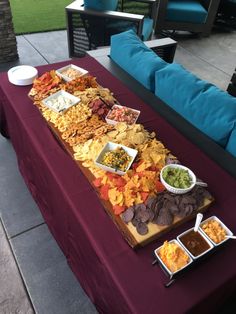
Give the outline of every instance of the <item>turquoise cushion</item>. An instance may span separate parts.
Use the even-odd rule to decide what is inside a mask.
[[[228,142],[226,146],[226,151],[230,152],[232,155],[236,157],[236,127],[235,127],[230,136]]]
[[[131,30],[115,35],[111,36],[111,49],[110,56],[118,65],[132,76],[142,84],[148,89],[154,92],[155,86],[155,72],[160,69],[165,67],[167,63],[159,57],[150,49],[143,43],[133,30]]]
[[[225,147],[228,141],[230,134],[233,129],[236,122],[236,99],[225,92],[222,91],[213,85],[205,81],[201,80],[178,64],[173,63],[156,72],[156,81],[155,94],[192,124],[214,140],[221,146]]]
[[[183,22],[198,23],[205,23],[208,13],[205,8],[201,5],[200,1],[194,0],[170,0],[168,1],[167,10],[167,15],[166,19],[172,21]]]
[[[152,32],[153,28],[153,20],[149,18],[144,18],[144,20],[142,32],[143,39],[144,41],[148,40]]]
[[[134,22],[121,20],[108,20],[107,24],[106,26],[108,31],[111,33],[113,32],[114,34],[123,32],[131,29],[137,32],[137,27],[135,27]],[[153,20],[149,18],[144,18],[144,20],[142,32],[142,38],[144,41],[149,39],[153,29]]]
[[[90,9],[92,9],[100,11],[113,10],[113,11],[116,10],[118,4],[118,0],[84,0],[84,7]]]

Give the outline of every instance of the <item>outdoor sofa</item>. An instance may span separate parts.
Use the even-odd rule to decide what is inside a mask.
[[[236,134],[236,99],[226,92],[221,90],[209,82],[200,79],[179,64],[166,62],[156,54],[141,41],[133,31],[128,31],[117,35],[112,36],[110,55],[107,60],[103,59],[103,65],[107,66],[112,69],[113,74],[120,76],[124,76],[124,71],[130,76],[144,86],[146,90],[134,87],[133,79],[129,82],[129,78],[125,80],[131,88],[148,102],[157,111],[163,115],[166,119],[213,159],[232,174],[236,175]],[[160,98],[163,102],[162,106],[159,105],[155,106],[155,97]]]

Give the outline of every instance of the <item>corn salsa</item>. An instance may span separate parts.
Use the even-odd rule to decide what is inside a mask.
[[[114,150],[107,151],[104,155],[101,163],[106,166],[119,170],[125,172],[128,167],[130,162],[132,159],[126,152],[122,147],[119,147]]]

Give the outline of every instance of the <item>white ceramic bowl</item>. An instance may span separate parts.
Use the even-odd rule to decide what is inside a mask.
[[[198,232],[208,244],[209,245],[209,249],[206,250],[202,253],[197,256],[193,255],[184,244],[181,239],[182,236],[188,233],[193,230],[194,230],[194,228],[190,228],[192,229],[189,229],[182,233],[177,237],[177,239],[179,242],[185,249],[191,257],[194,261],[195,260],[204,255],[208,252],[214,247],[213,245],[206,236],[202,233],[200,229],[198,229]]]
[[[73,64],[70,64],[68,65],[56,70],[56,74],[62,78],[66,81],[68,82],[73,80],[75,78],[71,78],[63,74],[62,72],[70,68],[71,68],[77,71],[78,72],[78,76],[75,77],[80,77],[88,73],[88,71]]]
[[[72,106],[80,102],[80,98],[76,97],[73,95],[63,90],[61,90],[51,95],[43,100],[42,101],[42,102],[45,106],[58,113],[62,112],[66,110]],[[71,101],[71,105],[62,107],[61,106],[59,110],[56,106],[54,106],[52,105],[52,101],[57,99],[59,96],[63,96],[62,97],[70,100]]]
[[[189,258],[189,262],[185,266],[178,270],[174,272],[171,271],[165,264],[162,260],[159,255],[159,252],[162,246],[161,246],[153,251],[156,257],[161,264],[162,266],[171,277],[175,274],[182,270],[190,265],[193,261],[190,255],[189,254],[182,245],[182,244],[175,239],[172,240],[167,242],[171,243],[175,243],[186,253]]]
[[[112,172],[120,175],[124,175],[128,170],[132,164],[138,152],[137,150],[133,149],[123,145],[118,144],[111,142],[107,142],[99,154],[95,161],[95,164],[99,167],[106,171]],[[122,147],[125,151],[131,158],[131,160],[127,167],[125,171],[121,171],[111,167],[106,166],[102,164],[102,160],[105,153],[105,152],[109,151],[114,150],[119,147]]]
[[[25,86],[33,84],[34,78],[35,80],[38,76],[38,70],[35,68],[31,66],[27,65],[20,65],[22,66],[18,66],[11,68],[8,72],[8,78],[11,83],[15,85],[21,86]]]
[[[176,164],[170,164],[165,166],[164,166],[161,171],[160,175],[160,179],[162,183],[168,191],[177,194],[183,194],[188,192],[192,190],[196,183],[196,177],[194,173],[188,168],[182,165]],[[188,171],[188,173],[192,180],[192,183],[190,187],[186,188],[177,188],[170,185],[164,180],[163,175],[163,171],[167,168],[180,168]]]
[[[114,108],[119,107],[117,108],[122,108],[124,107],[136,113],[137,115],[136,119],[135,120],[132,124],[135,124],[140,114],[140,111],[139,110],[135,110],[135,109],[124,106],[118,105],[115,104],[108,113],[105,119],[108,124],[115,125],[120,122],[109,118],[109,116]]]
[[[230,229],[226,227],[226,226],[219,218],[215,216],[212,216],[210,217],[202,222],[201,221],[200,228],[200,229],[205,236],[216,246],[218,246],[231,239],[227,238],[224,239],[224,240],[219,243],[214,242],[204,231],[202,228],[202,225],[207,222],[211,220],[216,220],[220,225],[226,232],[226,235],[231,236],[233,236],[233,234]]]

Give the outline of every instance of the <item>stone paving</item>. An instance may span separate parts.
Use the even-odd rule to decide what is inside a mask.
[[[15,313],[20,314],[30,314],[34,313],[33,309],[29,300],[28,296],[21,278],[13,255],[2,224],[0,219],[0,314],[11,314]]]

